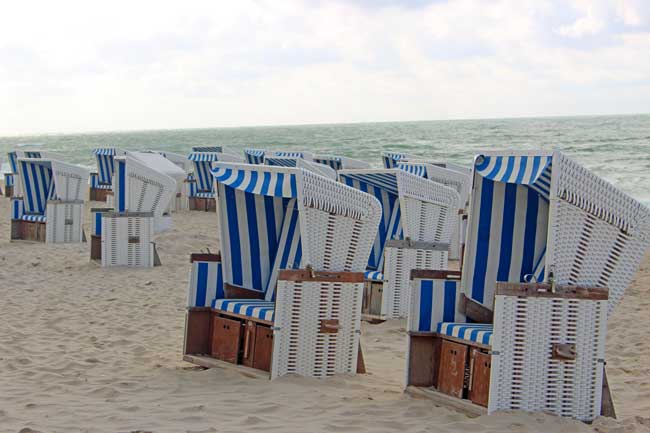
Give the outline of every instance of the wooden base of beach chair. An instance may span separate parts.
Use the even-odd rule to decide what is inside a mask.
[[[95,201],[106,202],[106,199],[109,194],[112,194],[112,191],[109,189],[102,189],[90,188],[89,193],[89,200],[91,201]]]
[[[416,387],[431,388],[437,392],[472,404],[487,407],[489,393],[491,358],[489,351],[489,347],[482,345],[435,333],[409,333],[409,339],[410,343],[409,348],[407,385]]]
[[[4,192],[4,196],[7,197],[13,197],[13,186],[5,186]]]
[[[11,225],[11,240],[22,240],[40,242],[45,242],[46,238],[46,224],[41,222],[35,222],[19,220],[12,220]]]
[[[216,199],[214,198],[192,197],[189,197],[189,210],[193,211],[195,210],[197,211],[216,212]]]
[[[255,320],[242,316],[208,308],[190,308],[187,313],[186,323],[185,346],[185,355],[199,355],[234,364],[241,365],[270,373],[273,348],[273,335],[272,324],[268,322]]]
[[[376,281],[364,281],[363,297],[362,304],[362,320],[372,323],[380,323],[385,321],[386,319],[381,313],[383,289],[383,283]]]

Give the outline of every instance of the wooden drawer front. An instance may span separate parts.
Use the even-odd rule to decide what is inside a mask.
[[[371,298],[369,307],[370,311],[370,314],[375,315],[380,315],[381,311],[383,291],[383,283],[372,282],[371,285]]]
[[[273,333],[271,329],[267,326],[250,321],[246,325],[244,336],[244,344],[242,362],[243,365],[265,371],[270,371],[272,353]]]
[[[220,317],[215,315],[213,319],[211,355],[215,358],[235,364],[238,363],[239,354],[242,338],[243,326],[241,322]]]
[[[273,332],[269,327],[257,325],[257,328],[254,353],[253,367],[257,369],[270,372],[273,346]]]
[[[465,374],[467,363],[468,347],[464,345],[444,340],[441,345],[438,384],[438,390],[442,392],[462,399],[464,386]]]
[[[470,367],[471,373],[470,382],[469,399],[474,403],[486,407],[488,406],[491,360],[491,356],[476,349],[472,349],[470,357]]]

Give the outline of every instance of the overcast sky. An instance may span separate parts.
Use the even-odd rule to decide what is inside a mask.
[[[16,1],[3,4],[0,16],[0,136],[27,133],[312,123],[594,114],[650,113],[650,0],[472,0],[224,1],[61,1]]]

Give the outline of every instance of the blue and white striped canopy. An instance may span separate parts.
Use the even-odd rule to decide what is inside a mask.
[[[279,171],[265,170],[261,168],[258,170],[253,170],[241,168],[223,167],[216,167],[212,169],[212,174],[217,182],[249,193],[276,197],[293,198],[297,198],[297,182],[296,173],[290,173]]]
[[[93,150],[96,157],[98,171],[99,181],[100,184],[108,185],[112,184],[112,178],[114,171],[115,167],[114,162],[114,157],[117,153],[117,150],[114,148],[98,148]]]
[[[263,164],[264,162],[265,151],[258,149],[244,149],[244,153],[246,158],[246,162],[250,164]]]
[[[116,155],[116,149],[114,148],[97,148],[92,150],[95,155],[109,155],[113,156]]]
[[[219,153],[223,152],[223,150],[222,146],[193,146],[192,148],[192,152],[214,152]]]
[[[41,161],[37,160],[31,161],[22,159],[19,163],[20,176],[24,191],[24,212],[28,214],[33,214],[44,215],[46,209],[47,201],[56,199],[55,183],[53,180],[53,171],[50,161]]]
[[[407,157],[407,154],[398,152],[382,152],[382,160],[384,168],[396,168],[398,161],[399,161]]]
[[[189,154],[187,158],[191,161],[209,161],[211,162],[220,160],[219,159],[219,154],[216,152],[199,151],[201,152],[193,152]]]
[[[8,152],[8,157],[12,172],[13,173],[18,173],[17,156],[17,152],[13,151],[12,152]]]
[[[320,164],[326,165],[337,171],[343,168],[341,159],[342,158],[333,156],[329,157],[327,156],[324,156],[320,157],[314,157],[313,161]]]
[[[406,164],[398,163],[397,168],[420,177],[427,178],[427,169],[426,164],[420,164],[412,163]]]
[[[371,172],[365,173],[361,171],[353,171],[355,172],[340,173],[339,177],[341,182],[349,186],[370,194],[379,200],[382,207],[382,216],[368,262],[368,268],[371,270],[380,270],[383,268],[384,248],[387,241],[393,239],[403,239],[403,233],[401,219],[401,210],[399,204],[397,178],[395,172],[375,173]]]
[[[281,151],[277,151],[272,153],[273,156],[291,158],[304,158],[304,152],[297,152]]]
[[[490,156],[480,155],[476,158],[475,167],[477,173],[485,178],[498,182],[512,183],[523,185],[528,185],[547,199],[549,198],[550,190],[552,159],[552,155],[537,156],[533,155],[518,156]]]
[[[219,199],[217,200],[220,232],[222,243],[222,259],[225,282],[250,289],[264,292],[266,301],[273,301],[275,294],[275,287],[280,269],[295,269],[300,267],[302,258],[302,249],[297,196],[297,169],[294,173],[268,168],[224,167],[217,166],[212,171],[216,182]]]
[[[296,167],[298,158],[294,157],[279,157],[267,156],[264,160],[265,165],[273,166]]]
[[[549,209],[548,195],[553,157],[545,155],[536,156],[491,155],[477,157],[475,163],[475,173],[471,199],[469,224],[467,233],[466,252],[463,270],[463,289],[467,295],[488,308],[492,309],[495,289],[497,281],[509,282],[544,281],[545,275],[544,264],[548,229]]]

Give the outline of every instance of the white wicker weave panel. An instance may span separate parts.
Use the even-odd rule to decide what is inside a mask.
[[[454,189],[407,172],[401,170],[397,170],[397,181],[400,198],[407,197],[411,197],[420,200],[438,204],[444,206],[454,209],[460,208],[460,199],[459,195]]]
[[[592,173],[587,169],[556,151],[553,162],[553,173],[557,175],[557,196],[571,203],[589,213],[618,227],[623,230],[634,233],[640,217],[648,211],[636,200],[619,190],[608,182]]]
[[[418,241],[450,243],[454,229],[457,212],[457,208],[453,209],[449,207],[404,196],[401,200],[402,222],[405,237]]]
[[[377,200],[371,195],[339,183],[324,178],[305,169],[301,169],[302,176],[301,177],[303,198],[303,202],[306,207],[310,207],[336,214],[363,220],[376,221],[377,226],[381,217],[381,206]]]
[[[149,267],[154,266],[153,246],[151,239],[154,229],[154,218],[138,216],[120,217],[105,215],[102,219],[102,267],[109,267],[116,266]],[[130,238],[137,238],[139,242],[129,242]]]
[[[82,242],[82,223],[84,207],[83,203],[66,203],[50,201],[46,207],[46,243],[77,243]]]
[[[363,283],[301,282],[279,280],[278,284],[275,317],[272,369],[271,375],[272,379],[289,374],[295,374],[309,377],[322,378],[338,374],[356,374],[360,328],[360,316],[363,288]],[[320,324],[323,319],[330,320],[334,319],[339,321],[340,328],[337,333],[320,333]]]
[[[552,268],[556,282],[564,284],[595,286],[605,286],[609,288],[609,312],[611,313],[618,304],[635,273],[644,254],[646,245],[639,237],[634,238],[626,234],[616,226],[598,218],[582,209],[562,200],[554,200],[551,209],[551,223],[549,251],[547,255],[547,271]]]
[[[603,363],[607,318],[607,301],[602,301],[548,298],[522,298],[498,295],[495,301],[494,328],[488,413],[500,410],[519,410],[539,412],[548,412],[587,421],[594,419],[600,412]],[[577,356],[575,361],[562,361],[551,359],[552,343],[576,343]]]
[[[337,215],[314,208],[305,208],[302,213],[305,223],[305,230],[301,224],[302,245],[304,257],[314,269],[319,270],[364,272],[377,230],[378,219],[357,219],[346,216]]]
[[[446,270],[448,265],[448,252],[422,249],[387,247],[385,251],[384,277],[386,281],[383,286],[381,314],[387,318],[407,318],[410,306],[410,273],[412,269]]]

